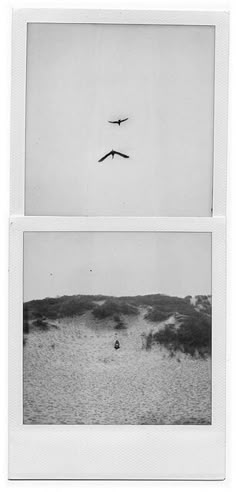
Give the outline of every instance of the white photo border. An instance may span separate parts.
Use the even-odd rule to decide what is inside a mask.
[[[228,30],[229,16],[228,12],[134,11],[24,9],[14,12],[13,23],[12,117],[11,142],[10,270],[9,379],[9,479],[81,479],[154,480],[158,479],[181,480],[223,480],[225,476],[225,376],[226,356],[225,352],[226,336],[225,312],[226,306],[226,201],[228,58]],[[23,313],[23,236],[25,231],[118,231],[195,232],[212,234],[212,388],[212,425],[182,426],[117,426],[23,425],[22,420],[23,407],[22,403]],[[26,35],[28,22],[143,24],[215,25],[215,87],[214,112],[213,213],[212,217],[58,217],[24,217],[25,171],[25,103],[26,81]]]

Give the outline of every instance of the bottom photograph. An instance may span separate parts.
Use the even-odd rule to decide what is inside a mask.
[[[23,424],[90,425],[210,425],[212,416],[211,399],[211,343],[212,337],[211,256],[211,233],[153,232],[24,232],[23,356]]]

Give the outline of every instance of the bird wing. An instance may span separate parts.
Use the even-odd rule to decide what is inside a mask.
[[[123,122],[128,120],[128,116],[127,118],[121,120],[119,121]]]
[[[99,160],[98,162],[102,162],[103,161],[110,155],[111,155],[112,152],[111,151],[108,153],[100,159]]]
[[[129,158],[129,156],[124,154],[117,151],[114,151],[114,153],[119,155],[125,158]]]
[[[113,123],[114,124],[118,123],[118,121],[112,121],[108,120],[109,123]]]

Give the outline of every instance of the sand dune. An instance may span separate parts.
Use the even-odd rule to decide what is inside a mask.
[[[201,424],[209,424],[211,420],[211,358],[198,359],[182,354],[172,358],[166,350],[155,344],[150,351],[144,348],[144,334],[148,334],[152,329],[156,331],[158,325],[144,319],[147,306],[136,316],[123,316],[126,329],[114,330],[114,320],[109,318],[100,321],[95,319],[89,311],[81,316],[54,320],[55,327],[46,331],[32,330],[26,335],[26,342],[24,346],[24,424]],[[120,350],[114,350],[114,344],[117,337],[120,342]]]

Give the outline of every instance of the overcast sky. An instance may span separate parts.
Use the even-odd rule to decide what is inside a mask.
[[[214,28],[209,26],[148,26],[57,24],[34,24],[28,26],[26,130],[26,213],[32,215],[168,215],[210,215],[212,194],[213,131],[214,39]],[[97,160],[113,148],[129,155],[130,159],[110,158],[99,164]],[[106,121],[129,116],[128,121],[119,127]]]
[[[198,294],[211,294],[211,233],[182,233],[124,232],[25,232],[24,237],[24,301],[67,294],[104,294],[117,296],[156,293],[182,296]]]

